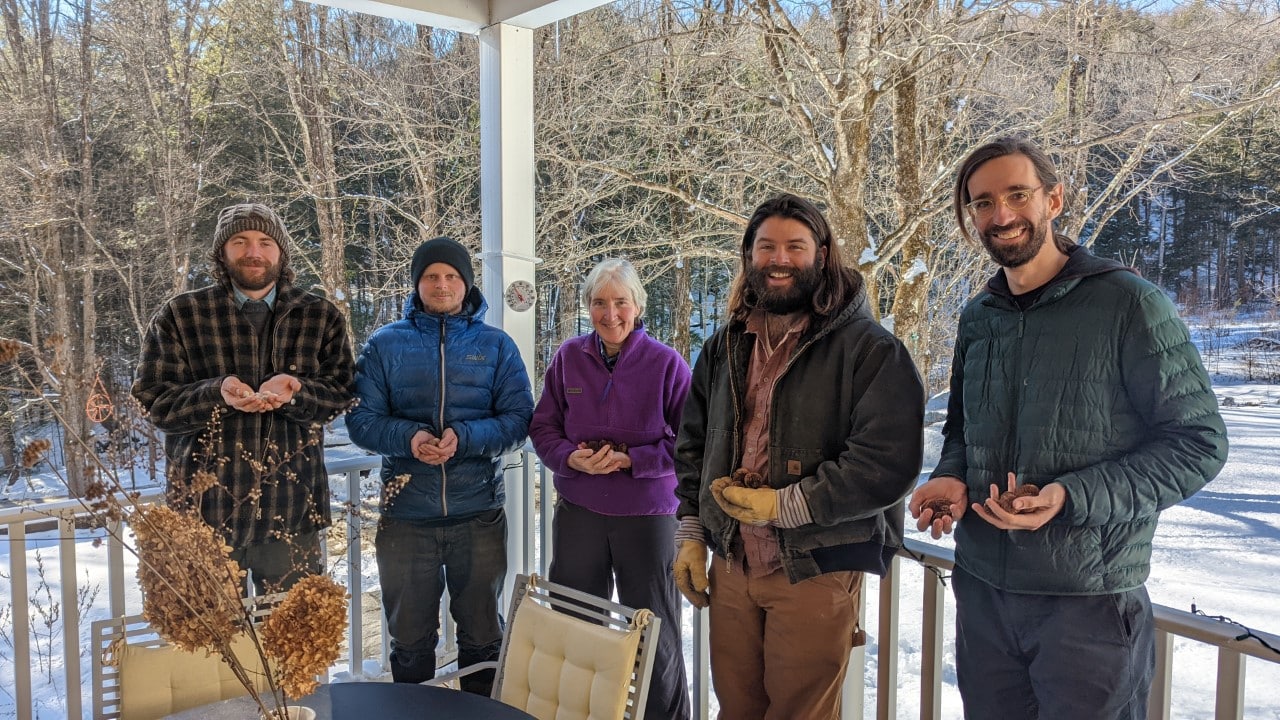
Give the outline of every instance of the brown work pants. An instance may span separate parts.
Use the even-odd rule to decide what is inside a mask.
[[[792,585],[782,569],[760,578],[747,577],[738,566],[731,569],[721,557],[713,556],[710,580],[710,654],[712,677],[722,720],[838,720],[841,716],[842,686],[858,626],[858,613],[862,574],[851,571],[831,572]]]

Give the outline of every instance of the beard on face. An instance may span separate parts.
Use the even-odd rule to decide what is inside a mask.
[[[234,263],[228,263],[227,268],[234,284],[242,290],[257,291],[268,288],[279,279],[281,268],[280,263],[271,263],[259,260],[242,259]],[[257,269],[261,269],[261,274],[251,274]]]
[[[991,227],[980,234],[981,243],[996,263],[1005,268],[1017,268],[1031,261],[1039,252],[1046,241],[1048,222],[1047,217],[1043,216],[1035,223],[1025,220],[1013,224]],[[1002,244],[995,236],[1000,233],[1023,226],[1027,228],[1027,240],[1017,245]]]
[[[746,270],[747,287],[756,298],[754,305],[770,313],[782,315],[796,312],[809,307],[820,283],[822,269],[816,262],[806,267],[769,265],[763,268],[749,266]],[[787,273],[794,279],[790,288],[770,288],[767,283],[767,276],[772,273]]]

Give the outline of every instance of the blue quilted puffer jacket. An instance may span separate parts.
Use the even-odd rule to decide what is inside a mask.
[[[350,437],[359,446],[384,456],[381,474],[384,485],[397,476],[410,475],[410,482],[397,492],[383,494],[383,515],[401,520],[432,521],[455,517],[461,519],[503,506],[505,500],[500,457],[523,446],[534,405],[528,375],[514,341],[505,332],[482,322],[488,306],[477,288],[471,288],[459,315],[440,315],[421,310],[415,290],[406,301],[404,318],[381,328],[370,337],[356,363],[356,394],[360,403],[346,416]],[[422,428],[437,436],[450,427],[458,436],[457,454],[442,466],[428,465],[411,456],[409,439]]]

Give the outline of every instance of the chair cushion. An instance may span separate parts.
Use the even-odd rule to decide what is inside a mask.
[[[119,656],[121,720],[151,720],[194,707],[248,694],[218,653],[190,653],[168,644],[153,646],[132,644],[124,647]],[[267,683],[258,654],[247,635],[239,635],[232,644],[232,651],[249,673],[257,679],[257,689],[261,692],[267,690]]]
[[[519,708],[541,720],[617,720],[623,717],[642,630],[621,631],[597,625],[548,608],[528,598],[520,603],[513,620],[504,666],[500,700]]]

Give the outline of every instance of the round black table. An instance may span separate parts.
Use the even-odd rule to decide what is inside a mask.
[[[329,685],[333,720],[365,720],[372,717],[381,720],[433,720],[532,720],[533,716],[491,698],[446,688],[400,683],[356,682]]]
[[[452,689],[410,684],[379,682],[355,682],[322,685],[311,695],[298,703],[316,710],[318,720],[438,720],[533,720],[533,716],[490,698]],[[170,720],[255,720],[258,716],[256,705],[246,696],[170,715]]]

